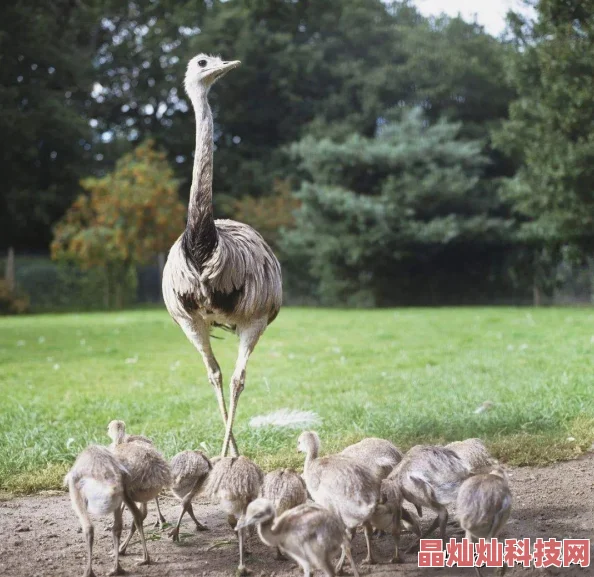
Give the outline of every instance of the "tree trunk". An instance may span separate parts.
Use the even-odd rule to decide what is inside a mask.
[[[542,303],[541,291],[537,284],[536,285],[536,281],[533,286],[533,306],[538,307],[540,307]]]
[[[115,280],[114,287],[114,307],[118,310],[124,309],[123,296],[123,287],[124,283],[120,277]]]
[[[104,301],[104,306],[105,310],[109,310],[110,306],[111,276],[111,272],[110,265],[106,265],[105,270],[105,278]]]
[[[8,289],[12,294],[16,288],[15,269],[15,261],[14,250],[11,246],[8,250],[7,258],[5,268],[5,281]]]

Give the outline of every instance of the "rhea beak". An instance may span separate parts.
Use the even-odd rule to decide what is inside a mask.
[[[223,62],[216,68],[212,69],[209,75],[209,79],[213,82],[217,80],[223,76],[228,72],[233,69],[238,67],[242,63],[239,61],[226,61],[228,62]]]

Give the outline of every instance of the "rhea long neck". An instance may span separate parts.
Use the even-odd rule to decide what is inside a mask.
[[[319,448],[317,443],[313,439],[308,443],[307,449],[304,466],[304,473],[307,473],[307,471],[314,460],[317,459],[318,455]]]
[[[120,429],[116,429],[114,433],[113,431],[110,435],[110,436],[114,445],[118,445],[124,443],[125,441],[126,434],[124,430]]]
[[[193,170],[189,204],[187,227],[191,229],[193,234],[199,236],[211,233],[214,226],[212,206],[213,151],[213,121],[211,109],[208,102],[208,91],[206,87],[199,86],[193,88],[190,97],[195,112],[196,124],[196,137]]]
[[[261,539],[264,543],[270,547],[274,547],[278,546],[281,540],[277,534],[273,531],[272,527],[274,519],[272,518],[262,522],[258,526],[258,533]]]

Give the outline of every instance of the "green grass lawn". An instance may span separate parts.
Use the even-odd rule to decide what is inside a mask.
[[[319,428],[325,450],[334,450],[365,436],[379,436],[391,439],[404,449],[420,442],[441,442],[476,436],[484,438],[496,456],[514,464],[543,463],[570,457],[589,447],[594,437],[594,311],[587,309],[424,309],[353,311],[285,308],[264,335],[249,363],[246,388],[240,400],[235,432],[241,450],[267,468],[282,465],[300,466],[303,458],[295,452],[298,430],[249,427],[249,418],[282,408],[315,410],[324,421]],[[140,311],[119,313],[0,318],[0,488],[10,492],[24,492],[60,486],[61,477],[78,452],[89,442],[107,443],[106,428],[110,419],[125,419],[129,432],[149,435],[168,457],[183,449],[206,446],[211,454],[217,454],[224,433],[218,410],[201,358],[164,311]],[[224,339],[213,342],[227,384],[237,349],[236,337],[223,333]],[[477,414],[475,410],[486,401],[494,403],[493,409]]]

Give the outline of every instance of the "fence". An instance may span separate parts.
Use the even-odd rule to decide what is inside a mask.
[[[17,254],[14,259],[14,268],[16,287],[28,296],[31,312],[52,312],[106,310],[110,305],[106,300],[107,280],[105,271],[96,269],[85,271],[73,266],[65,266],[54,262],[45,254]],[[540,303],[548,305],[591,305],[594,301],[594,266],[571,266],[564,264],[557,266],[555,288],[551,295],[539,297]],[[161,286],[161,265],[156,258],[154,263],[138,267],[125,284],[124,304],[128,307],[158,305],[162,303]],[[290,305],[317,305],[312,287],[300,282],[294,282],[289,271],[284,271],[285,288],[284,303]],[[525,293],[514,297],[490,295],[487,301],[473,304],[511,305],[524,305],[531,304]],[[419,305],[442,304],[469,304],[465,298],[449,294],[437,301],[414,303]],[[1,272],[6,268],[6,256],[0,259]]]

